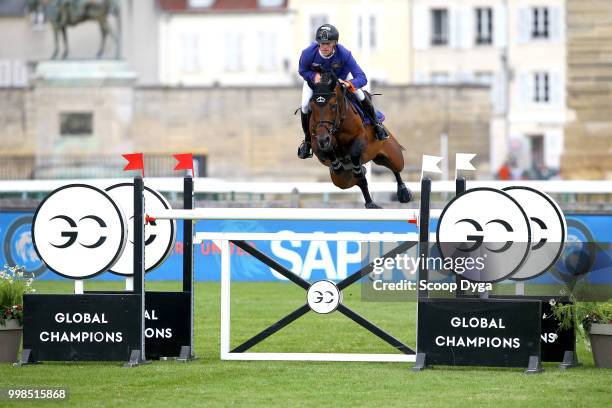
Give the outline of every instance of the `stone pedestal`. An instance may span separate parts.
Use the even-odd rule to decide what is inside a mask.
[[[123,61],[115,61],[92,60],[93,61],[51,61],[39,63],[36,68],[33,93],[29,110],[34,117],[31,123],[35,123],[33,139],[36,144],[36,177],[71,177],[78,176],[70,164],[70,159],[62,159],[63,163],[49,162],[49,157],[74,157],[90,155],[103,156],[115,156],[120,158],[119,154],[130,150],[132,138],[130,132],[133,113],[134,87],[137,77]],[[104,169],[83,169],[83,176],[89,176],[88,171],[104,177]]]

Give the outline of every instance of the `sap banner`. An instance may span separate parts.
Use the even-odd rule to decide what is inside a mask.
[[[301,276],[308,280],[330,279],[337,282],[360,267],[359,243],[355,242],[258,241],[250,243],[289,269],[301,272]],[[196,231],[219,232],[226,231],[239,232],[278,232],[282,231],[303,232],[386,232],[403,233],[416,232],[416,226],[407,222],[393,222],[285,221],[201,221],[196,224]],[[0,253],[0,265],[21,265],[41,279],[63,279],[47,269],[37,256],[32,244],[31,231],[32,211],[0,212],[0,242],[2,246]],[[612,215],[567,214],[568,226],[568,238],[577,242],[596,241],[609,247],[612,240],[612,230],[608,229],[612,222]],[[274,281],[283,279],[268,267],[232,245],[232,280],[245,281]],[[195,271],[197,280],[220,280],[220,260],[219,249],[210,241],[195,245]],[[182,280],[182,222],[178,222],[177,242],[171,255],[161,266],[147,274],[148,280]],[[599,251],[594,267],[605,270],[610,269],[610,251]],[[96,279],[121,280],[122,276],[106,273]],[[435,232],[437,225],[433,219],[429,230]],[[608,270],[605,275],[610,276],[612,271]]]

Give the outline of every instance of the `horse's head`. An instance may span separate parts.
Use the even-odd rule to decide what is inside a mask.
[[[342,93],[342,88],[338,83],[337,77],[332,73],[323,73],[320,82],[315,85],[313,96],[311,100],[311,110],[313,119],[316,123],[315,131],[317,147],[321,150],[326,152],[332,149],[334,135],[338,132],[341,124],[340,106],[343,98]]]

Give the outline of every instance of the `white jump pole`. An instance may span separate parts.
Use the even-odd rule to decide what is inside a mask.
[[[198,220],[304,220],[333,221],[404,221],[417,220],[419,215],[419,209],[323,209],[311,208],[307,209],[285,208],[197,208],[189,210],[161,210],[146,215],[153,219]],[[440,216],[442,210],[431,210],[431,217],[436,218]]]

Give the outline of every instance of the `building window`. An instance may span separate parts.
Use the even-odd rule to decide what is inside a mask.
[[[321,26],[324,24],[328,23],[329,19],[327,15],[319,14],[315,15],[311,15],[309,21],[310,33],[312,33],[312,38],[314,39],[315,38],[316,30]]]
[[[227,33],[225,39],[225,69],[228,71],[232,71],[234,72],[243,70],[243,62],[242,35],[235,33]]]
[[[544,170],[544,135],[538,134],[533,135],[528,135],[530,155],[531,155],[532,170],[540,174],[533,174],[531,178],[540,179],[544,179],[545,174],[541,174],[542,170]]]
[[[377,47],[377,37],[376,35],[377,31],[377,27],[376,25],[377,21],[375,15],[369,15],[369,47],[373,49]],[[362,16],[360,15],[358,19],[358,37],[357,41],[360,48],[365,48],[365,44],[363,41],[363,37],[364,29],[363,25]]]
[[[270,7],[282,7],[284,2],[284,0],[258,0],[257,3],[258,6],[263,8]]]
[[[475,72],[474,77],[476,82],[483,85],[491,86],[493,83],[493,73],[488,71],[481,71],[479,72]]]
[[[278,58],[278,36],[274,33],[269,33],[261,32],[258,34],[259,44],[259,57],[258,66],[261,71],[273,71],[279,69]]]
[[[476,44],[485,45],[492,44],[493,40],[493,13],[492,8],[476,8]]]
[[[448,43],[449,22],[448,19],[448,9],[431,9],[431,25],[432,29],[431,36],[431,45],[447,45]]]
[[[64,137],[82,137],[91,136],[93,133],[93,112],[62,112],[60,115],[60,135]]]
[[[538,72],[534,74],[534,85],[533,102],[538,103],[548,103],[550,100],[550,81],[549,74],[545,72]]]
[[[201,68],[200,63],[199,40],[199,36],[195,34],[183,34],[181,38],[181,70],[185,72],[198,72]]]
[[[431,75],[431,82],[434,84],[447,84],[449,81],[449,76],[448,72],[432,72]]]
[[[191,8],[206,8],[210,7],[214,4],[215,0],[189,0],[187,5]]]
[[[532,16],[532,20],[531,37],[535,39],[538,38],[549,38],[550,27],[549,10],[547,7],[533,7],[531,10]]]

